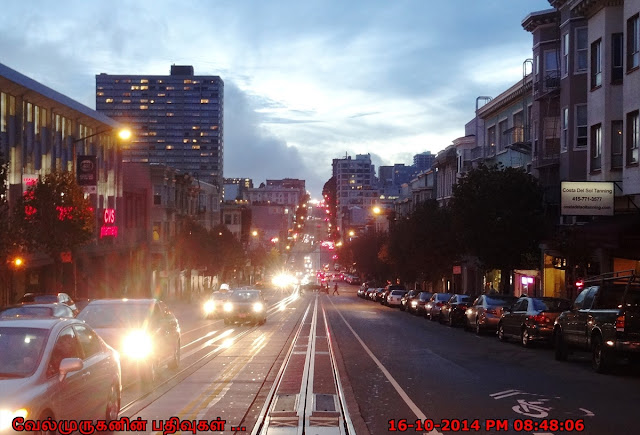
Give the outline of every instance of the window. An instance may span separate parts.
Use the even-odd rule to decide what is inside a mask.
[[[569,54],[570,42],[569,33],[565,33],[562,37],[562,77],[567,76],[569,71]]]
[[[623,79],[623,33],[616,33],[612,35],[612,43],[611,66],[611,72],[612,76],[611,81],[612,84],[618,84],[622,83]]]
[[[587,27],[576,29],[576,53],[575,72],[582,72],[586,71],[588,66],[587,61],[588,57],[588,36]]]
[[[514,114],[513,117],[513,125],[514,129],[512,138],[514,143],[524,142],[524,115],[522,111],[519,112]]]
[[[602,128],[600,123],[591,127],[591,171],[600,170],[601,168],[602,142]]]
[[[534,75],[536,75],[536,77],[539,73],[540,67],[539,69],[540,59],[539,55],[536,54],[535,56],[534,71]]]
[[[498,151],[502,151],[505,150],[508,145],[510,145],[510,141],[508,137],[507,129],[508,125],[508,121],[507,120],[503,120],[498,124],[499,136],[499,140]]]
[[[558,60],[558,55],[557,50],[553,50],[549,51],[545,51],[544,68],[545,66],[545,75],[544,79],[546,88],[555,88],[559,86],[558,79],[559,75]]]
[[[621,168],[623,165],[623,121],[619,120],[611,121],[611,168]]]
[[[576,147],[586,147],[587,143],[587,105],[576,105]]]
[[[100,341],[95,332],[91,331],[90,329],[83,325],[76,325],[74,327],[84,355],[85,360],[92,356],[101,352],[102,348]]]
[[[533,156],[536,157],[538,152],[538,126],[537,121],[533,121],[532,125],[532,129],[533,147],[532,145]]]
[[[495,153],[496,139],[496,130],[495,125],[490,127],[489,127],[487,131],[487,142],[488,150],[489,154]]]
[[[59,367],[62,360],[66,358],[79,358],[81,357],[78,346],[75,333],[71,327],[67,327],[59,335],[54,345],[47,369],[46,376],[50,377],[59,373]]]
[[[637,14],[627,21],[627,71],[640,67],[640,16]]]
[[[562,108],[561,123],[562,134],[561,139],[561,150],[567,150],[568,146],[568,134],[569,116],[569,112],[568,107]]]
[[[639,120],[640,120],[638,111],[635,111],[628,114],[627,117],[627,165],[634,164],[638,164],[638,148],[640,141],[640,125]]]
[[[591,44],[591,88],[593,89],[598,87],[602,85],[602,64],[601,39],[599,39]]]

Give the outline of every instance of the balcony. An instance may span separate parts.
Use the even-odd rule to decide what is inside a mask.
[[[557,138],[547,138],[544,143],[544,150],[541,152],[534,152],[532,160],[532,166],[536,169],[558,165],[559,165],[560,161],[560,140]]]
[[[531,150],[530,131],[529,127],[515,126],[504,131],[501,143],[504,144],[504,149],[509,148],[519,152],[530,154]]]
[[[559,90],[560,86],[560,78],[559,71],[548,71],[547,74],[540,79],[534,81],[533,86],[534,98],[537,98],[553,92]]]

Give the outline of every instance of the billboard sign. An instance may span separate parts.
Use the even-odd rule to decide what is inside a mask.
[[[95,155],[84,155],[77,157],[77,179],[78,185],[83,186],[97,186],[97,160]]]
[[[614,213],[614,182],[561,182],[561,215],[612,216]]]

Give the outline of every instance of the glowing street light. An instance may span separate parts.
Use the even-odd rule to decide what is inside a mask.
[[[372,210],[374,214],[379,215],[381,212],[382,211],[380,207],[376,206],[372,208]]]

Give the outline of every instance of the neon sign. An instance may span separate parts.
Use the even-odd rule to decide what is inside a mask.
[[[111,208],[106,208],[103,213],[103,224],[100,230],[100,238],[109,237],[117,237],[118,233],[118,228],[115,224],[115,209]]]

